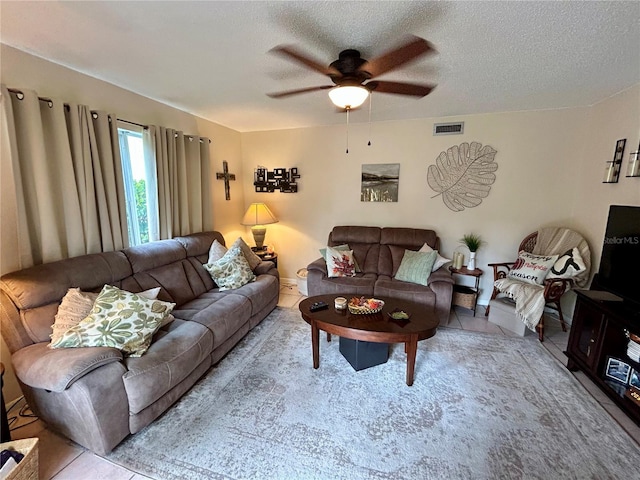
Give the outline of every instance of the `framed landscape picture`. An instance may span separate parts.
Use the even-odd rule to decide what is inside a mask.
[[[393,164],[362,164],[361,189],[361,201],[366,202],[398,202],[398,192],[400,164],[397,163]]]

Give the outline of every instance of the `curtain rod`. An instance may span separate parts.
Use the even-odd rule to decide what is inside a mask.
[[[119,118],[116,118],[116,120],[122,122],[138,126],[144,129],[148,129],[150,126],[142,124]],[[8,91],[17,95],[20,100],[24,97],[24,93],[20,89],[7,88]],[[38,96],[38,100],[48,103],[51,108],[53,104],[52,99]],[[62,103],[66,108],[70,108],[68,103]],[[192,137],[195,135],[184,135],[188,137]],[[208,140],[211,145],[211,139],[208,139]],[[201,144],[202,143],[203,139],[200,139]]]

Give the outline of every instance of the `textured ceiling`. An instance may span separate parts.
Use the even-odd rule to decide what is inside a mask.
[[[412,63],[379,79],[439,84],[432,94],[419,100],[395,95],[374,94],[372,120],[377,121],[591,105],[640,81],[640,2],[542,2],[359,2],[337,1],[255,2],[100,2],[14,2],[0,1],[0,41],[9,45],[194,114],[239,131],[253,131],[344,123],[343,115],[337,115],[324,91],[276,100],[264,95],[268,92],[331,84],[329,79],[267,52],[276,45],[292,43],[328,65],[344,48],[359,48],[364,58],[372,58],[401,43],[406,33],[425,38],[435,45],[440,54]],[[352,122],[367,121],[368,107],[352,114]]]

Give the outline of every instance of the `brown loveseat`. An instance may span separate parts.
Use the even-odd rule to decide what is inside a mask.
[[[308,265],[307,288],[310,296],[326,294],[351,294],[365,296],[375,296],[405,299],[433,307],[442,325],[447,325],[451,307],[453,284],[452,275],[445,266],[431,273],[426,286],[400,281],[393,278],[401,263],[405,250],[418,250],[426,243],[435,250],[439,250],[439,239],[433,230],[406,228],[388,228],[357,226],[335,226],[329,236],[327,246],[348,244],[362,272],[353,277],[329,278],[325,261],[322,257]]]
[[[202,264],[207,262],[209,249],[215,238],[224,245],[224,239],[219,232],[206,232],[147,244],[113,252],[88,255],[37,266],[0,277],[1,323],[3,336],[11,351],[15,371],[27,401],[37,415],[53,429],[99,454],[107,453],[131,433],[136,433],[155,419],[184,394],[212,365],[218,361],[249,331],[277,306],[279,291],[279,275],[272,262],[263,262],[254,269],[256,281],[234,290],[220,292]],[[157,299],[177,303],[173,313],[175,320],[157,332],[149,349],[141,358],[124,357],[118,349],[103,347],[50,349],[48,343],[58,305],[70,286],[89,291],[98,291],[105,283],[133,292],[162,287]]]

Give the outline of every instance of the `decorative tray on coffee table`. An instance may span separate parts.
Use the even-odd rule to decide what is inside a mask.
[[[383,309],[384,305],[384,301],[373,298],[354,297],[349,300],[348,305],[349,312],[353,314],[360,315],[365,315],[379,313]]]

